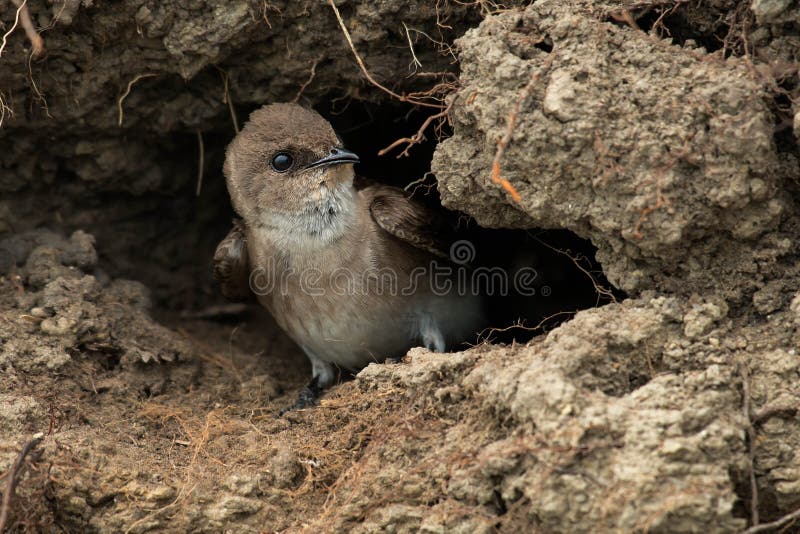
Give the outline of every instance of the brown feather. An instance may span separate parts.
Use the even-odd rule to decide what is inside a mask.
[[[402,190],[394,187],[376,184],[372,184],[363,188],[361,192],[371,198],[370,205],[370,212],[373,219],[383,230],[411,245],[434,255],[445,258],[449,257],[450,247],[454,240],[454,229],[447,219],[437,212],[412,199]]]
[[[248,300],[252,295],[249,285],[249,264],[246,238],[243,225],[239,220],[233,220],[233,227],[222,241],[218,245],[213,258],[213,274],[215,279],[220,285],[222,294],[228,299],[234,301]]]

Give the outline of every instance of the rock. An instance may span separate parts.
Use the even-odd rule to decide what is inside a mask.
[[[460,98],[452,113],[455,134],[438,145],[432,164],[445,207],[465,211],[486,227],[566,228],[592,241],[610,282],[633,294],[649,289],[685,294],[715,290],[738,302],[758,288],[751,276],[753,246],[767,256],[778,254],[772,237],[789,236],[778,228],[788,207],[779,193],[781,181],[797,167],[784,165],[773,144],[768,94],[749,75],[746,61],[709,62],[691,50],[666,44],[627,27],[597,24],[597,18],[583,14],[578,1],[569,8],[551,0],[489,18],[458,40],[462,68]],[[509,114],[522,98],[522,105],[515,121],[513,137],[500,162],[501,173],[523,198],[517,203],[490,179],[498,138],[504,133]],[[527,81],[535,78],[529,96],[522,93]],[[520,74],[505,77],[507,67]],[[540,43],[549,37],[553,49]]]

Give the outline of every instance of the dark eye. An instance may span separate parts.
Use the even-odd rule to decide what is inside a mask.
[[[273,169],[278,172],[285,172],[290,169],[294,162],[293,157],[288,153],[284,152],[280,152],[274,155],[270,163]]]

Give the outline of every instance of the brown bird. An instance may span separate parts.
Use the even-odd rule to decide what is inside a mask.
[[[224,172],[233,207],[242,219],[219,245],[214,258],[215,275],[227,297],[241,298],[252,292],[271,313],[281,328],[302,348],[312,363],[313,378],[300,394],[295,409],[313,404],[322,389],[332,384],[336,377],[335,366],[355,371],[373,362],[402,357],[411,347],[422,345],[439,352],[475,337],[483,323],[481,296],[454,283],[459,264],[447,260],[453,240],[452,228],[444,217],[407,197],[401,189],[356,180],[353,167],[360,159],[344,147],[330,124],[317,113],[294,104],[272,104],[253,112],[245,126],[227,148]]]

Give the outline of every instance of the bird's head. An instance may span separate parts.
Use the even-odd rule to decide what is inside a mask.
[[[224,170],[233,207],[248,225],[287,226],[286,230],[309,228],[312,234],[316,226],[337,215],[336,211],[344,209],[343,199],[352,195],[354,172],[352,165],[360,161],[355,154],[345,149],[329,122],[317,113],[295,104],[271,104],[254,111],[241,131],[227,148]]]

